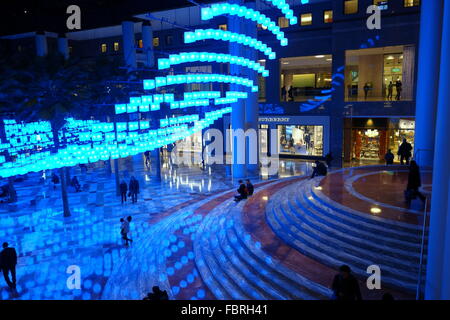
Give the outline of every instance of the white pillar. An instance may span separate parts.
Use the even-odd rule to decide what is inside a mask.
[[[36,55],[39,57],[43,57],[47,55],[48,54],[48,50],[47,39],[45,33],[36,33],[35,38],[36,51]]]
[[[145,21],[142,25],[142,32],[143,48],[145,56],[146,56],[145,61],[145,65],[150,68],[154,67],[155,63],[154,55],[153,40],[153,29],[151,24],[149,21]]]
[[[419,61],[417,85],[416,106],[416,120],[415,139],[414,143],[415,147],[415,157],[420,166],[424,166],[431,167],[433,163],[434,147],[435,141],[434,136],[436,121],[436,113],[438,97],[440,52],[441,48],[442,20],[443,0],[434,0],[432,1],[422,1],[421,6],[420,36],[419,47]]]
[[[61,35],[63,36],[59,36],[57,42],[58,48],[58,52],[62,55],[63,55],[66,60],[69,58],[69,50],[68,39],[64,36],[66,35]]]
[[[130,21],[122,21],[123,44],[123,48],[124,56],[125,63],[128,68],[137,68],[136,52],[135,45],[134,22]]]
[[[435,150],[433,174],[433,184],[427,257],[427,271],[425,293],[425,298],[432,300],[450,300],[450,207],[449,203],[450,191],[449,185],[450,181],[450,167],[449,163],[450,155],[450,149],[447,142],[450,141],[450,129],[449,125],[450,113],[450,59],[448,55],[450,51],[450,0],[444,1],[444,12],[442,33],[438,104],[437,109],[435,143]],[[429,20],[428,24],[438,23],[435,20]],[[436,0],[422,2],[435,2]]]

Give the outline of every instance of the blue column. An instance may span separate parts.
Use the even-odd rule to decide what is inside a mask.
[[[144,21],[142,25],[142,32],[143,48],[145,56],[146,56],[145,63],[146,66],[151,68],[154,67],[155,63],[154,55],[153,40],[153,29],[150,21]]]
[[[249,92],[248,97],[245,102],[246,104],[245,108],[246,124],[245,126],[246,130],[250,129],[258,132],[259,125],[258,118],[259,120],[259,115],[258,92]],[[249,140],[246,141],[246,153],[247,175],[251,176],[255,176],[259,175],[259,136],[256,140],[249,144]],[[257,39],[257,27],[256,23],[250,20],[244,20],[245,26],[245,34],[251,37]],[[250,48],[246,48],[245,57],[253,61],[258,61],[258,52],[254,49]],[[246,77],[254,81],[256,86],[258,83],[258,73],[250,69],[247,68]],[[245,6],[254,9],[256,6],[254,1],[245,2]],[[256,155],[251,155],[256,159],[256,163],[250,163],[250,156],[254,151],[256,148]]]
[[[135,45],[134,22],[130,21],[122,21],[123,44],[123,48],[124,56],[125,63],[128,68],[137,68],[136,54]]]
[[[246,177],[246,167],[245,163],[238,163],[239,156],[241,156],[243,151],[245,159],[245,145],[243,149],[237,142],[237,138],[233,138],[232,145],[232,176],[237,179]],[[245,104],[242,98],[239,102],[232,104],[231,125],[232,130],[245,129]],[[242,33],[243,28],[241,23],[242,18],[230,15],[228,18],[228,27],[231,32]],[[229,47],[229,51],[231,55],[242,56],[242,45],[230,42]],[[242,76],[242,67],[235,65],[230,65],[230,75]],[[235,85],[230,85],[230,89],[233,91],[237,91],[241,90],[241,86]],[[241,4],[243,0],[236,0],[234,1],[229,1],[232,3]]]
[[[417,87],[416,104],[415,156],[420,166],[433,166],[434,147],[435,143],[434,135],[436,122],[436,109],[438,98],[439,65],[440,60],[443,0],[436,0],[432,1],[421,1],[421,8],[419,61]]]
[[[444,6],[443,27],[442,35],[438,101],[436,122],[435,147],[433,178],[432,205],[430,219],[427,265],[427,271],[425,293],[425,299],[450,299],[450,200],[449,202],[450,190],[449,186],[450,180],[450,168],[449,164],[450,154],[450,149],[448,146],[450,139],[450,129],[449,125],[450,113],[450,60],[449,56],[450,48],[450,1],[446,0]],[[438,22],[434,19],[428,21],[428,24],[433,24]],[[424,1],[427,2],[436,2],[434,1]]]
[[[57,40],[58,52],[62,55],[63,55],[66,60],[69,58],[69,49],[68,40],[65,35],[60,35]]]
[[[44,32],[40,33],[36,33],[35,38],[36,51],[36,55],[39,57],[43,57],[47,55],[48,53],[48,49],[47,40],[46,36]]]

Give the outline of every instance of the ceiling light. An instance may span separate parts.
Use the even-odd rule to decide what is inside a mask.
[[[315,58],[323,58],[326,56],[322,55],[316,55]]]

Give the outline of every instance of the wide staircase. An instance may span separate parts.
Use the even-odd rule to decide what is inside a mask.
[[[314,282],[291,270],[264,252],[261,248],[261,244],[253,240],[249,233],[244,230],[241,214],[242,208],[245,202],[236,205],[231,199],[216,208],[206,217],[196,235],[194,245],[196,264],[204,281],[218,299],[329,299],[332,293],[329,289]]]
[[[422,233],[421,226],[392,220],[356,211],[331,200],[323,194],[318,186],[318,179],[310,180],[306,179],[284,188],[272,196],[266,208],[266,218],[273,231],[289,245],[306,255],[328,266],[335,268],[345,264],[351,267],[354,273],[362,278],[368,278],[367,268],[372,265],[380,266],[382,285],[409,291],[415,292],[418,281]]]

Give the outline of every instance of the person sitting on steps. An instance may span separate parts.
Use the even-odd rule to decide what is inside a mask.
[[[238,194],[238,195],[235,196],[235,200],[233,201],[239,202],[240,200],[247,199],[248,193],[248,191],[246,185],[242,182],[244,181],[240,180],[238,182],[240,186],[239,187],[237,190]]]

